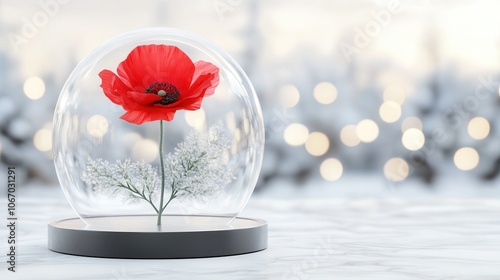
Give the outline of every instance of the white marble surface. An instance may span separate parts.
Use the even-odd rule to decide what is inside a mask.
[[[117,280],[134,279],[382,279],[450,279],[491,280],[500,278],[500,199],[389,199],[328,199],[286,200],[253,198],[242,215],[266,219],[269,223],[269,246],[267,250],[256,253],[231,257],[175,260],[129,260],[80,257],[55,253],[47,250],[47,230],[46,225],[49,220],[75,216],[57,188],[45,189],[21,190],[18,194],[18,254],[17,273],[8,272],[5,260],[0,261],[0,279],[113,279]],[[1,227],[1,254],[6,259],[6,228]],[[1,218],[6,221],[5,215]]]

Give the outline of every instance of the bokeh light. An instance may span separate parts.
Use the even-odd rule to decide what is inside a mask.
[[[461,170],[467,171],[476,168],[479,163],[480,160],[478,152],[473,148],[469,147],[463,147],[465,148],[461,148],[455,152],[454,157],[454,162],[457,168]]]
[[[43,80],[41,78],[37,77],[29,77],[25,82],[23,88],[25,94],[29,99],[36,100],[41,98],[45,93],[45,84]]]
[[[94,137],[99,138],[105,135],[108,130],[109,125],[107,120],[104,116],[96,114],[98,115],[94,115],[88,119],[86,127],[89,134],[90,135]]]
[[[401,125],[401,129],[403,133],[407,130],[411,128],[415,128],[421,130],[423,130],[423,126],[422,121],[417,117],[411,116],[404,119]]]
[[[33,138],[33,143],[36,148],[40,151],[45,152],[50,151],[52,148],[52,134],[51,130],[46,128],[42,128],[36,132]]]
[[[324,133],[318,132],[314,132],[309,135],[309,136],[305,144],[305,149],[306,147],[307,152],[313,156],[321,156],[325,154],[328,150],[330,145],[328,137]]]
[[[241,130],[238,128],[236,128],[233,133],[234,140],[237,142],[239,142],[241,139]]]
[[[159,147],[156,141],[154,141],[150,139],[141,139],[134,144],[131,155],[134,160],[138,160],[139,161],[143,160],[148,163],[153,161],[157,158],[159,151]]]
[[[205,123],[205,118],[206,118],[204,109],[202,108],[199,109],[194,111],[185,111],[185,115],[184,116],[187,123],[189,125],[194,128],[198,129],[202,129]]]
[[[477,140],[481,140],[485,138],[489,135],[490,131],[490,125],[487,119],[486,119],[482,117],[476,117],[472,119],[471,119],[468,124],[468,133],[472,138]]]
[[[356,129],[356,133],[359,139],[363,142],[368,143],[373,141],[378,137],[379,133],[379,129],[377,124],[372,120],[368,119],[364,119],[357,124]]]
[[[390,85],[384,89],[383,98],[384,102],[392,101],[398,103],[396,104],[402,105],[404,102],[406,97],[406,93],[404,88],[400,86],[394,85]]]
[[[249,120],[245,118],[244,120],[243,118],[243,131],[245,135],[248,135],[250,132],[250,127]]]
[[[284,133],[284,139],[286,143],[292,146],[300,146],[304,144],[307,140],[309,136],[309,132],[308,128],[304,125],[299,123],[292,123],[285,128]]]
[[[338,94],[337,89],[332,83],[326,82],[321,82],[316,85],[313,92],[314,97],[319,103],[327,105],[335,101],[337,97]]]
[[[361,141],[357,135],[356,128],[356,126],[351,124],[352,125],[347,125],[341,130],[340,134],[340,138],[343,144],[349,147],[353,147],[358,145]]]
[[[399,182],[404,180],[408,177],[409,173],[409,165],[404,159],[396,157],[397,158],[392,158],[387,161],[384,166],[384,174],[387,179],[395,182]]]
[[[280,100],[284,107],[291,108],[296,106],[300,100],[300,94],[298,90],[294,85],[289,84],[281,87],[279,91],[279,96]]]
[[[395,122],[400,118],[401,114],[401,108],[399,104],[393,101],[386,101],[380,106],[379,110],[379,114],[381,118],[384,122],[391,123]]]
[[[334,158],[330,158],[323,161],[320,166],[320,173],[322,177],[326,180],[331,181],[335,181],[339,179],[342,176],[343,172],[343,166],[342,164],[338,159]]]
[[[414,151],[421,149],[424,146],[425,142],[425,137],[422,131],[416,128],[408,128],[403,134],[402,139],[402,143],[405,148],[409,150]]]
[[[233,132],[236,127],[236,119],[234,113],[235,112],[228,112],[225,118],[227,127]]]

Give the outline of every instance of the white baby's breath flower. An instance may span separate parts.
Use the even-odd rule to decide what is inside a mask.
[[[95,191],[102,193],[106,193],[110,195],[119,195],[127,202],[136,202],[140,199],[144,199],[153,202],[157,196],[160,183],[158,179],[157,168],[143,162],[132,162],[128,159],[124,160],[117,160],[115,164],[111,164],[107,161],[99,158],[95,160],[89,159],[87,163],[87,169],[82,178],[84,182],[92,186]]]
[[[175,198],[184,199],[194,199],[206,201],[217,196],[226,185],[234,179],[231,168],[227,165],[223,159],[224,152],[229,149],[229,140],[224,136],[222,122],[210,128],[205,134],[194,130],[188,135],[184,141],[178,144],[173,153],[165,155],[165,186],[170,188],[170,197],[169,201]],[[88,159],[86,172],[82,175],[82,180],[97,192],[107,194],[111,196],[120,196],[127,202],[136,202],[140,200],[145,200],[154,208],[157,213],[167,205],[155,205],[161,190],[161,178],[156,167],[143,162],[131,162],[130,159],[118,160],[113,164],[98,157],[98,160]]]
[[[209,129],[208,133],[201,133],[194,130],[187,136],[186,140],[178,145],[173,154],[168,154],[167,157],[165,171],[168,176],[169,182],[175,196],[181,198],[190,198],[206,200],[217,196],[224,187],[228,183],[234,179],[231,170],[225,163],[223,159],[224,151],[229,148],[229,142],[223,133],[222,124],[220,123]]]

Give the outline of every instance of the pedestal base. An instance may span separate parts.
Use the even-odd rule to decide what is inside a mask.
[[[122,258],[156,259],[165,258],[192,258],[225,256],[256,252],[267,248],[267,222],[262,220],[243,218],[235,218],[228,226],[220,222],[223,218],[207,216],[164,216],[165,223],[161,226],[156,226],[155,216],[121,216],[119,217],[99,217],[87,219],[88,225],[78,218],[53,221],[48,224],[48,248],[53,251],[68,254],[95,257]]]

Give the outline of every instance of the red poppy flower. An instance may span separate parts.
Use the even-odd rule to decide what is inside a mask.
[[[219,68],[209,62],[199,61],[195,63],[178,47],[165,45],[142,45],[133,49],[124,61],[119,64],[116,74],[109,70],[103,70],[98,74],[102,81],[101,87],[108,98],[114,103],[122,106],[126,113],[120,117],[130,123],[140,124],[151,121],[160,120],[172,121],[177,110],[196,110],[201,107],[202,99],[213,94],[219,82]]]

